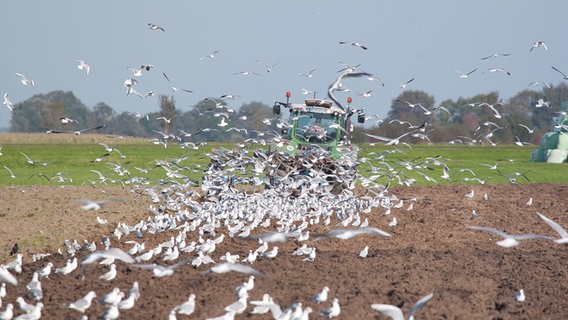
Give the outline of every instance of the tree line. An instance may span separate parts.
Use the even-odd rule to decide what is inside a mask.
[[[12,132],[67,132],[104,126],[95,132],[102,134],[154,138],[182,138],[186,141],[200,142],[204,141],[241,142],[248,139],[263,138],[265,133],[271,131],[280,132],[277,117],[272,112],[272,107],[260,102],[246,103],[236,110],[228,107],[225,100],[209,98],[198,102],[191,110],[183,111],[176,108],[174,96],[158,96],[159,111],[143,114],[125,111],[119,114],[110,106],[103,102],[98,103],[91,109],[84,105],[72,92],[54,91],[46,94],[39,94],[15,105],[10,122]],[[423,126],[422,134],[409,136],[407,143],[511,143],[522,141],[537,144],[542,134],[553,130],[553,119],[561,115],[568,105],[568,87],[564,82],[557,86],[547,85],[539,91],[526,89],[504,102],[496,91],[467,98],[459,98],[455,101],[448,99],[436,105],[434,97],[422,91],[406,90],[392,101],[388,115],[383,118],[370,114],[366,115],[366,126],[356,126],[353,135],[353,143],[373,142],[365,133],[390,137],[397,137],[416,127]],[[62,122],[64,118],[74,120],[66,123]]]

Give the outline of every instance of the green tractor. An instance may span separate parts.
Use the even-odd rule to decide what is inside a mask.
[[[307,99],[302,103],[290,103],[290,92],[286,92],[286,102],[275,102],[273,109],[273,114],[280,115],[283,107],[289,110],[288,127],[282,129],[282,136],[270,145],[270,153],[274,155],[272,162],[275,163],[268,175],[272,184],[277,184],[283,180],[290,182],[306,176],[317,174],[326,176],[326,185],[335,193],[352,186],[356,178],[356,170],[358,151],[358,147],[351,144],[351,134],[354,130],[350,119],[356,112],[358,123],[364,123],[365,117],[363,110],[354,108],[350,105],[351,98],[347,99],[348,104],[346,109],[335,105],[331,101],[323,99]]]

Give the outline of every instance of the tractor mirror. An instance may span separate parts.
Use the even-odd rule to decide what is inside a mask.
[[[280,109],[280,105],[277,103],[275,103],[273,107],[273,114],[280,115],[281,111]]]
[[[365,121],[365,115],[363,113],[359,113],[358,116],[358,123],[364,123]]]

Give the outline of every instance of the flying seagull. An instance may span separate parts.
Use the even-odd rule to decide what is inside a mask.
[[[95,251],[94,252],[82,259],[81,265],[90,264],[100,259],[105,258],[103,259],[110,258],[116,259],[127,263],[134,263],[135,261],[129,254],[122,250],[118,248],[108,248],[110,249]]]
[[[456,72],[460,74],[459,77],[460,78],[465,79],[463,78],[468,78],[469,76],[470,75],[476,71],[478,69],[476,68],[471,71],[467,73],[465,73],[465,74],[457,70],[453,70]]]
[[[232,271],[249,274],[258,275],[262,273],[259,271],[249,266],[242,264],[238,263],[234,263],[226,262],[224,263],[219,263],[208,269],[206,272],[207,273],[211,272],[216,273],[227,273]]]
[[[502,72],[510,76],[511,74],[510,72],[502,68],[498,68],[497,67],[493,68],[490,68],[486,70],[486,71],[494,73],[497,72]]]
[[[407,85],[413,81],[414,81],[415,78],[411,78],[411,79],[405,82],[400,84],[400,88],[404,89],[405,87],[406,89]]]
[[[12,102],[8,97],[8,93],[5,93],[3,97],[4,99],[3,103],[12,113],[14,106]]]
[[[75,60],[76,63],[78,63],[77,68],[80,70],[85,71],[86,75],[89,75],[91,66],[88,64],[83,60]]]
[[[160,26],[160,25],[152,23],[148,23],[148,25],[151,31],[152,30],[160,30],[164,32],[165,32],[165,29]]]
[[[547,224],[555,231],[559,234],[561,238],[557,239],[554,239],[554,242],[561,244],[565,244],[568,243],[568,233],[564,228],[554,221],[548,218],[542,214],[538,212],[537,211],[537,215]]]
[[[21,83],[26,86],[29,85],[33,86],[35,85],[34,80],[28,79],[25,75],[16,72],[15,74],[21,77],[20,81]]]
[[[317,68],[313,68],[307,73],[300,73],[299,76],[304,76],[308,78],[312,78],[313,76],[313,72],[314,72],[319,68],[315,67]]]
[[[372,309],[380,312],[393,320],[406,320],[404,319],[413,320],[414,318],[414,313],[422,308],[428,301],[433,298],[433,292],[417,301],[411,308],[409,314],[407,318],[405,318],[400,308],[396,306],[385,304],[372,304],[371,307]]]
[[[503,231],[493,228],[489,227],[475,226],[467,226],[468,229],[483,231],[493,233],[499,235],[505,239],[495,242],[500,246],[508,248],[516,246],[519,244],[518,240],[531,239],[541,239],[552,240],[551,237],[535,234],[524,234],[514,235],[508,234]]]
[[[339,107],[344,110],[344,109],[341,103],[334,97],[333,93],[341,88],[341,81],[345,78],[349,78],[360,77],[364,76],[368,77],[372,76],[371,74],[364,72],[349,72],[345,73],[342,73],[328,88],[328,97]]]
[[[359,235],[367,234],[372,235],[376,235],[388,237],[392,237],[389,233],[373,227],[363,227],[365,228],[351,229],[338,229],[332,230],[325,234],[319,236],[316,240],[317,240],[323,237],[333,237],[338,238],[343,240],[347,240]]]
[[[548,49],[544,41],[535,41],[529,51],[530,52],[535,48],[539,47],[543,47],[545,50],[549,50]]]
[[[207,55],[204,56],[199,59],[201,61],[207,58],[209,59],[213,59],[217,53],[218,53],[220,52],[216,50],[212,52]]]
[[[497,53],[481,58],[481,60],[486,60],[493,57],[504,56],[508,56],[511,54],[507,53]]]
[[[168,77],[165,73],[164,71],[163,74],[163,75],[170,84],[171,86],[172,91],[174,91],[175,92],[180,90],[183,91],[190,93],[192,93],[192,91],[187,89],[179,88],[172,84],[172,83]]]
[[[358,47],[362,49],[367,50],[368,48],[360,43],[359,42],[347,41],[339,41],[339,44],[349,44],[353,46]]]
[[[565,73],[564,73],[558,69],[553,66],[551,66],[553,70],[557,71],[559,73],[563,76],[563,80],[568,80],[568,78]]]

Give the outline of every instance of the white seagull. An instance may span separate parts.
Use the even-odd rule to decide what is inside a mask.
[[[148,25],[151,31],[152,30],[160,30],[164,32],[165,32],[165,29],[159,25],[157,24],[152,23],[148,23]]]
[[[526,295],[525,297],[524,290],[522,289],[520,289],[518,293],[514,296],[515,301],[520,302],[524,302],[526,299]]]
[[[117,275],[116,265],[114,263],[110,265],[110,270],[106,273],[100,276],[99,275],[99,279],[102,279],[107,281],[111,281],[115,279]]]
[[[568,233],[564,228],[554,221],[548,218],[542,214],[538,212],[537,211],[537,215],[547,224],[555,231],[560,235],[560,239],[554,239],[554,242],[561,244],[565,244],[568,243]]]
[[[539,47],[543,47],[546,50],[548,50],[548,48],[545,43],[544,41],[535,41],[529,51],[530,52],[535,48]]]
[[[89,291],[84,297],[73,302],[68,305],[68,308],[76,310],[82,313],[83,313],[91,306],[92,300],[96,297],[96,293],[93,291]]]
[[[493,73],[498,72],[502,72],[510,76],[511,74],[510,72],[502,68],[494,67],[493,68],[489,68],[485,71]]]
[[[559,73],[563,76],[563,80],[568,80],[568,76],[566,76],[566,74],[561,71],[553,66],[551,66],[553,70],[557,71]]]
[[[117,259],[122,261],[126,263],[134,263],[135,261],[131,256],[122,250],[118,248],[108,248],[110,249],[96,251],[87,256],[82,260],[81,264],[83,265],[90,264],[100,259],[105,258],[103,259],[110,258]]]
[[[332,301],[332,305],[330,308],[320,311],[320,315],[324,316],[324,317],[329,319],[335,317],[339,316],[341,310],[340,307],[338,300],[338,298],[334,298]]]
[[[553,238],[546,236],[535,234],[524,234],[514,235],[508,234],[500,230],[494,228],[477,226],[465,226],[469,229],[488,232],[496,234],[504,238],[505,239],[495,242],[500,246],[508,248],[516,246],[519,244],[518,240],[531,239],[541,239],[552,240]]]
[[[457,70],[453,70],[458,73],[459,73],[459,78],[465,79],[463,78],[468,78],[469,76],[470,75],[476,71],[477,71],[477,68],[476,68],[471,71],[467,73],[465,73],[465,74]]]
[[[325,286],[324,285],[323,289],[312,298],[313,301],[319,304],[323,302],[327,301],[328,297],[329,287]]]
[[[233,271],[243,273],[257,275],[262,273],[253,268],[243,264],[226,262],[224,263],[219,263],[208,269],[205,273],[213,272],[214,273],[227,273]]]
[[[173,265],[169,266],[163,266],[155,264],[133,264],[133,266],[138,267],[143,269],[152,270],[153,276],[157,278],[169,276],[173,274],[176,268],[182,265],[188,265],[188,264],[191,260],[187,259],[189,260],[184,260]]]
[[[7,283],[17,287],[18,283],[18,282],[15,276],[12,275],[4,266],[0,266],[0,283]]]
[[[4,105],[12,112],[14,107],[13,103],[11,101],[8,97],[8,93],[5,93],[3,97],[3,105]]]
[[[78,63],[77,66],[78,69],[83,71],[87,74],[85,75],[89,75],[91,66],[88,64],[83,60],[75,60],[76,63]]]
[[[353,46],[358,47],[364,50],[365,50],[369,49],[364,45],[360,44],[362,43],[351,41],[339,41],[339,44],[349,44]]]
[[[497,53],[481,58],[481,60],[486,60],[493,57],[504,56],[508,56],[511,54],[509,53]]]
[[[341,103],[334,97],[333,93],[341,89],[342,85],[341,86],[341,81],[345,78],[349,78],[360,77],[365,76],[370,78],[371,74],[364,72],[345,72],[347,73],[342,73],[333,83],[329,85],[327,93],[329,98],[339,107],[344,110],[344,109]]]
[[[172,91],[176,92],[177,91],[184,91],[190,93],[194,92],[193,91],[177,87],[178,86],[173,85],[169,78],[168,77],[165,73],[164,71],[163,74],[163,75],[170,84]]]
[[[216,50],[200,58],[199,60],[202,61],[207,58],[209,59],[213,59],[219,51]]]
[[[194,293],[190,294],[187,300],[181,304],[174,307],[172,310],[175,310],[177,314],[189,315],[193,314],[193,313],[195,309],[195,299],[196,297]]]
[[[524,128],[528,131],[529,134],[532,134],[536,128],[537,127],[532,128],[532,129],[527,126],[523,124],[517,124],[520,126]]]
[[[380,312],[393,320],[414,320],[414,314],[423,307],[428,301],[433,298],[433,292],[417,301],[411,308],[408,317],[405,318],[400,308],[396,306],[385,304],[372,304],[371,307],[372,309]]]
[[[300,73],[299,76],[304,76],[308,78],[312,78],[313,76],[313,72],[314,72],[318,69],[317,67],[312,69],[307,73]]]
[[[16,72],[15,74],[21,77],[20,81],[21,83],[26,86],[28,85],[35,86],[35,84],[34,80],[28,79],[25,75]]]
[[[320,236],[315,240],[317,240],[323,237],[335,237],[343,240],[347,240],[359,235],[367,234],[372,235],[376,235],[388,237],[392,237],[389,233],[373,227],[362,227],[364,228],[352,229],[338,229],[332,230],[327,233]]]
[[[414,81],[415,78],[411,78],[411,79],[405,82],[400,84],[400,88],[404,89],[405,87],[406,89],[407,85],[413,81]]]

